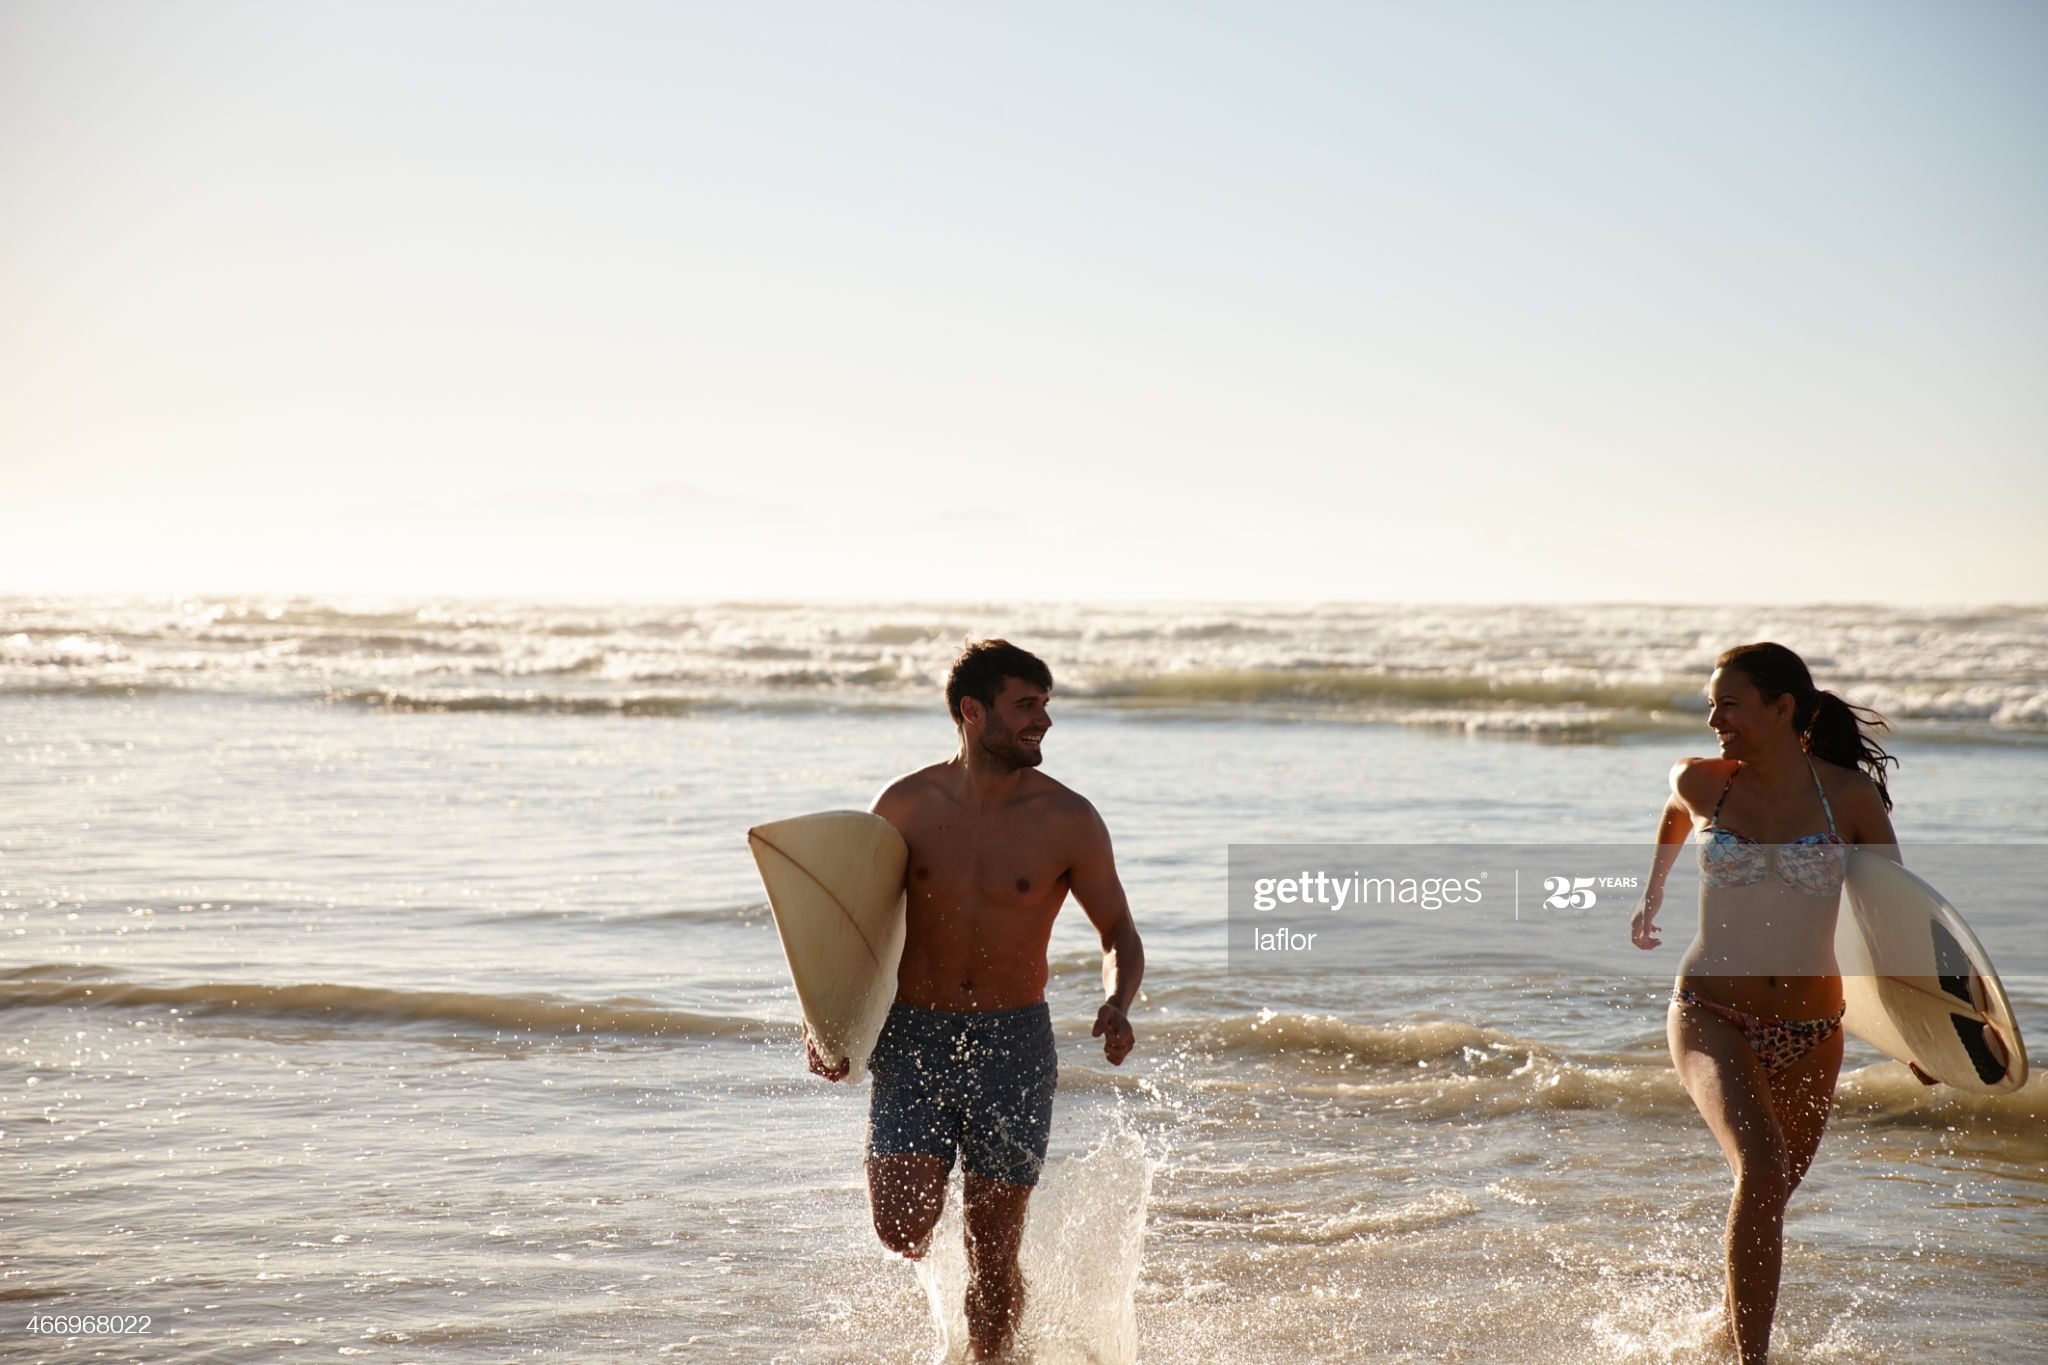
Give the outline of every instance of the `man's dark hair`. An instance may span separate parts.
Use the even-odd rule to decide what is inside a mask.
[[[963,721],[961,700],[972,696],[986,707],[993,707],[1006,679],[1017,678],[1049,692],[1054,684],[1048,665],[1034,655],[1002,639],[969,641],[953,662],[946,684],[946,697],[949,710],[956,723]]]

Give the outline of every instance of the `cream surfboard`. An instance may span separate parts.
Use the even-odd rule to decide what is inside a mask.
[[[849,1061],[848,1080],[861,1076],[894,999],[905,934],[905,873],[908,849],[890,823],[865,811],[831,811],[765,824],[748,831],[749,844],[767,892],[807,1027],[827,1062]]]
[[[1910,1064],[1921,1077],[1979,1093],[2004,1093],[2021,1087],[2028,1073],[2026,1053],[2006,995],[1986,953],[1960,915],[1934,888],[1897,863],[1871,852],[1856,849],[1850,857],[1835,945],[1847,1004],[1844,1026],[1851,1032],[1893,1058]]]

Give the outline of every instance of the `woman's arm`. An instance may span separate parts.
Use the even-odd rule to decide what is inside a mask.
[[[1686,760],[1675,766],[1672,775],[1672,792],[1661,814],[1657,831],[1657,847],[1641,900],[1631,923],[1631,939],[1638,948],[1651,950],[1661,946],[1660,932],[1654,922],[1661,905],[1664,886],[1669,873],[1691,832],[1693,821],[1692,810],[1679,793],[1679,782],[1693,760]]]

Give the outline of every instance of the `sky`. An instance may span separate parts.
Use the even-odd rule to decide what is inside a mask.
[[[2048,600],[2048,7],[2035,3],[1511,3],[727,4],[0,0],[0,592],[324,592],[662,598],[1140,599],[1986,603]]]

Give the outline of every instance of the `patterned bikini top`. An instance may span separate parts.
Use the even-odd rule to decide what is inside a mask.
[[[1837,835],[1830,805],[1809,758],[1809,770],[1828,822],[1828,831],[1807,835],[1776,848],[1776,875],[1781,882],[1802,894],[1831,897],[1840,891],[1845,874],[1847,847]],[[1771,873],[1772,848],[1717,824],[1728,792],[1741,769],[1739,764],[1726,783],[1708,824],[1698,835],[1698,856],[1702,880],[1707,886],[1721,888],[1749,886],[1760,883]]]

